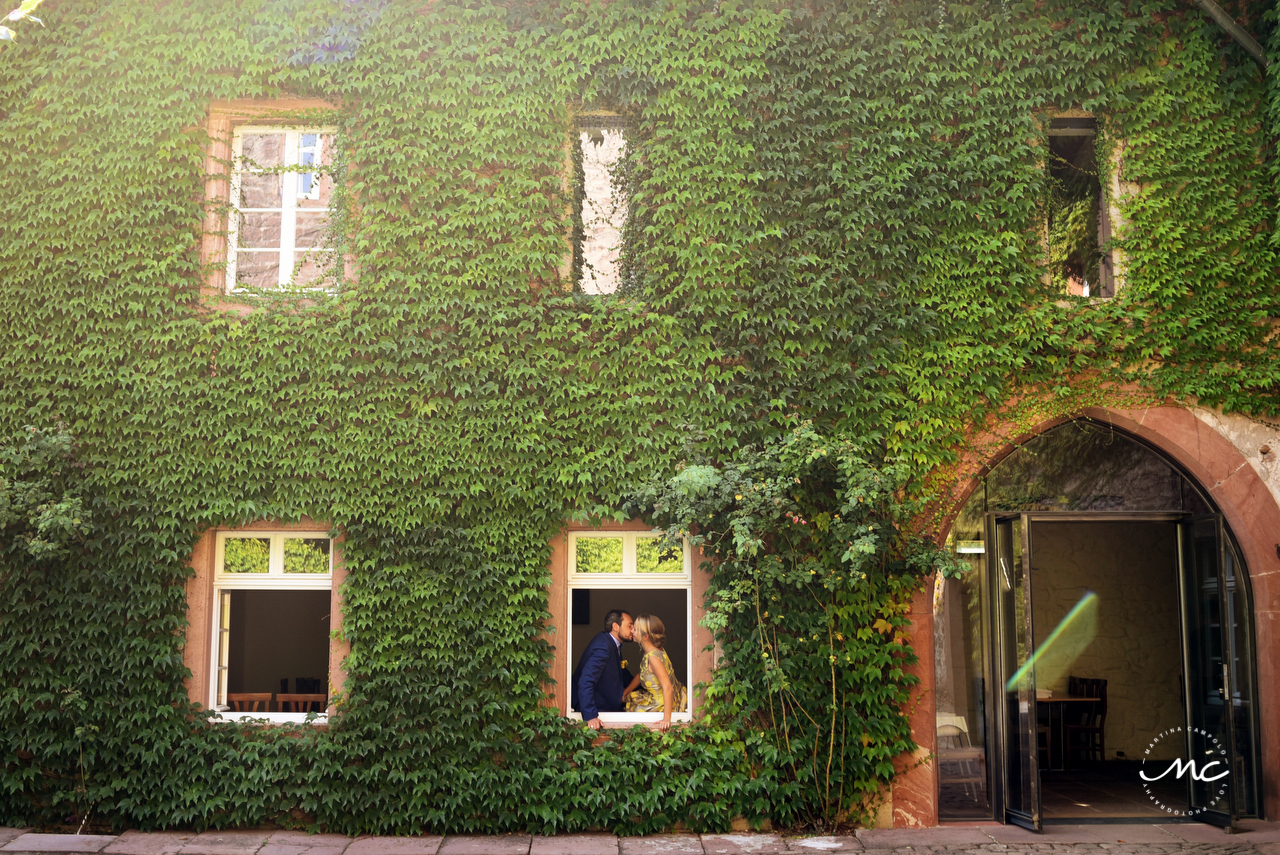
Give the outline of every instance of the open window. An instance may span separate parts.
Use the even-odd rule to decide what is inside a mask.
[[[625,127],[620,116],[593,115],[581,118],[574,146],[575,177],[574,246],[573,270],[576,289],[585,294],[608,294],[617,291],[621,278],[621,257],[623,237],[628,211],[620,171],[626,151]]]
[[[1114,262],[1110,248],[1112,227],[1109,200],[1105,197],[1097,149],[1097,123],[1093,117],[1051,118],[1048,133],[1048,156],[1046,160],[1046,235],[1051,285],[1058,293],[1084,297],[1112,297],[1115,292]]]
[[[569,661],[570,674],[592,638],[600,632],[604,616],[611,609],[621,609],[632,615],[649,614],[661,617],[666,629],[665,649],[672,662],[676,678],[689,689],[690,705],[693,699],[694,669],[694,634],[691,553],[688,545],[678,548],[667,547],[656,533],[635,531],[577,531],[568,535]],[[664,717],[661,712],[599,713],[605,726],[627,726],[639,723],[657,723]],[[634,675],[640,672],[642,651],[635,642],[624,642],[619,653]],[[691,709],[672,711],[672,721],[691,721]],[[568,716],[581,719],[580,712],[569,707]]]
[[[304,721],[309,713],[325,713],[330,701],[330,642],[334,556],[331,539],[317,532],[241,531],[217,533],[214,558],[210,696],[208,705],[226,719],[255,718],[277,721]]]

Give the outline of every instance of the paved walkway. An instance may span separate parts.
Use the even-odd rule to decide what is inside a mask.
[[[0,855],[66,853],[85,855],[839,855],[844,852],[865,855],[916,855],[938,853],[1007,855],[1016,851],[1090,855],[1106,849],[1112,855],[1229,855],[1280,855],[1280,823],[1246,822],[1241,833],[1230,835],[1210,826],[1193,824],[1151,825],[1051,825],[1040,836],[1016,827],[993,824],[953,825],[929,829],[860,830],[849,836],[787,836],[771,833],[707,835],[673,834],[621,838],[608,834],[568,834],[545,837],[519,834],[482,836],[363,837],[266,830],[211,831],[202,833],[129,831],[118,836],[33,833],[23,829],[0,828]]]

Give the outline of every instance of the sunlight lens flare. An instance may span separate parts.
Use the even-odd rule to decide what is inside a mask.
[[[1068,671],[1071,665],[1095,638],[1097,630],[1098,595],[1091,591],[1086,593],[1006,684],[1006,691],[1016,691],[1033,670],[1037,684],[1051,684]]]

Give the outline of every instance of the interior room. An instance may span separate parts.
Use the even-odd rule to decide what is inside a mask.
[[[327,693],[331,597],[330,592],[322,590],[236,590],[230,592],[230,632],[228,656],[227,690],[229,694],[250,693]]]
[[[689,644],[688,589],[674,589],[597,589],[575,588],[570,591],[572,631],[570,669],[575,668],[583,652],[593,637],[602,630],[604,616],[611,609],[622,609],[632,615],[648,614],[658,616],[665,624],[666,636],[664,647],[671,659],[677,678],[688,688],[688,650]],[[642,652],[637,642],[622,642],[620,657],[626,661],[633,675],[639,674]]]
[[[1037,746],[1040,756],[1043,819],[1107,819],[1164,814],[1155,803],[1185,805],[1185,783],[1168,778],[1147,786],[1157,791],[1154,802],[1138,775],[1145,759],[1149,776],[1156,760],[1160,770],[1184,753],[1181,739],[1156,739],[1162,732],[1180,727],[1185,722],[1181,688],[1181,653],[1175,524],[1160,522],[1035,522],[1031,525],[1033,626],[1037,650],[1089,591],[1098,597],[1095,635],[1063,673],[1037,673]],[[1168,788],[1168,798],[1158,798]]]

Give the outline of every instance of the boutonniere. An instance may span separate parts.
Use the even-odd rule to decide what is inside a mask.
[[[620,667],[623,669],[627,669],[628,667],[628,662],[626,659],[622,659],[620,663]]]

